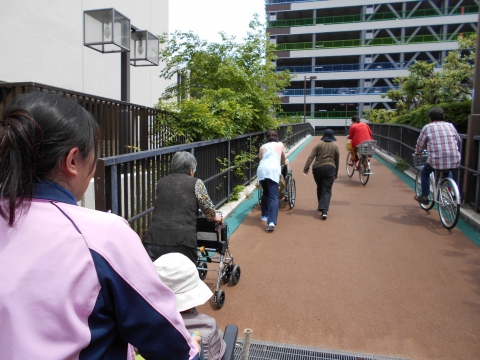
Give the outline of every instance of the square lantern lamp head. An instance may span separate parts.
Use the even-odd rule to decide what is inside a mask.
[[[146,30],[134,30],[131,34],[131,43],[130,50],[131,48],[130,61],[131,65],[136,66],[159,66],[159,39],[154,35]]]
[[[130,19],[120,13],[111,7],[107,9],[90,10],[84,11],[84,45],[102,53],[126,52],[130,51],[130,38],[131,28]]]

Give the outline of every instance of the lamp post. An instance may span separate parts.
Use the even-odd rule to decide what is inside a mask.
[[[307,76],[304,76],[304,116],[303,121],[305,124],[306,120],[306,84]],[[316,79],[318,77],[314,76],[310,76],[309,79],[311,81]]]
[[[84,10],[84,46],[103,53],[121,53],[121,101],[130,102],[130,70],[129,65],[136,66],[158,66],[159,62],[159,41],[157,37],[145,30],[140,30],[131,24],[129,18],[112,8],[106,8],[108,9]]]

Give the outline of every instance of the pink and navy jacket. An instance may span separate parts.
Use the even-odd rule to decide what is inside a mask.
[[[115,215],[78,207],[72,194],[56,184],[39,184],[28,212],[18,217],[18,221],[13,228],[8,228],[4,219],[0,218],[0,359],[89,359],[133,359],[131,344],[137,348],[145,359],[198,359],[198,352],[176,308],[174,293],[160,281],[153,265],[136,234],[123,219]]]

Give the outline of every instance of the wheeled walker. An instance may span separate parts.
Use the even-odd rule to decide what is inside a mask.
[[[201,281],[205,279],[208,271],[217,272],[216,288],[214,294],[214,302],[217,304],[218,308],[222,308],[225,302],[225,291],[220,289],[221,281],[225,283],[231,282],[233,285],[237,285],[240,280],[241,274],[241,270],[240,266],[234,263],[234,258],[229,249],[228,229],[227,224],[217,224],[208,221],[203,214],[198,216],[197,221],[197,244],[198,254],[197,267]],[[208,268],[209,264],[218,264],[218,268]]]

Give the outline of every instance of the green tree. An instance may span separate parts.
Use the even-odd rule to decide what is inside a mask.
[[[388,91],[383,97],[387,97],[396,102],[396,111],[388,115],[379,110],[371,110],[367,115],[371,121],[382,122],[399,122],[413,125],[422,123],[427,120],[418,120],[419,114],[435,105],[442,104],[443,108],[450,103],[455,103],[459,111],[452,111],[458,125],[462,124],[462,115],[465,108],[464,104],[469,102],[472,85],[474,70],[473,62],[475,58],[476,44],[476,33],[458,37],[459,49],[450,51],[442,62],[442,71],[435,71],[435,64],[422,61],[415,61],[413,65],[409,67],[410,75],[403,77],[398,77],[393,80],[401,88]],[[424,109],[413,116],[409,114],[416,109]]]
[[[160,60],[166,64],[160,75],[163,78],[176,80],[179,73],[182,80],[170,85],[160,99],[158,107],[175,111],[179,115],[176,120],[162,119],[163,124],[169,125],[177,135],[186,136],[188,140],[194,141],[218,138],[230,138],[243,133],[263,130],[277,127],[276,113],[280,110],[279,92],[289,85],[291,77],[289,71],[275,72],[274,55],[275,45],[270,42],[264,28],[256,15],[249,25],[250,30],[243,42],[236,42],[234,37],[229,37],[221,31],[222,43],[208,43],[191,32],[187,33],[175,32],[169,39],[166,34],[160,38],[164,48],[160,53]]]

